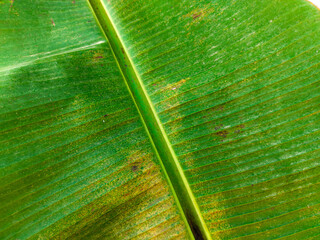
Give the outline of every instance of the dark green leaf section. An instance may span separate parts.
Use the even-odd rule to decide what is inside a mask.
[[[187,239],[190,226],[196,238],[202,232],[193,226],[207,226],[213,239],[318,239],[320,235],[320,157],[320,104],[319,73],[320,59],[320,15],[318,10],[305,0],[266,0],[256,1],[234,0],[165,1],[159,0],[104,0],[113,27],[124,45],[110,48],[96,23],[87,3],[83,0],[24,1],[2,0],[0,6],[0,239]],[[126,68],[134,71],[128,75],[137,78],[142,95],[139,91],[129,93],[121,74],[127,79]],[[192,210],[191,214],[180,214],[180,203],[182,208]],[[160,147],[165,146],[160,163],[158,157]],[[167,184],[167,175],[179,177],[171,179]],[[185,217],[189,220],[189,226],[184,225]],[[150,130],[159,133],[150,137]],[[112,51],[119,62],[117,67]],[[123,63],[118,59],[129,57]]]
[[[188,232],[173,195],[162,171],[141,121],[138,113],[104,37],[98,27],[86,1],[0,1],[0,34],[0,160],[0,239],[176,239],[188,239]]]
[[[317,239],[320,234],[320,190],[319,186],[320,100],[319,77],[320,55],[320,13],[310,2],[302,0],[283,1],[277,0],[247,1],[243,0],[199,1],[181,1],[105,0],[105,5],[148,95],[187,178],[213,239]]]

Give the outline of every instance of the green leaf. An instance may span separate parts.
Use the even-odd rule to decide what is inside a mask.
[[[0,180],[0,239],[254,239],[317,239],[320,235],[319,143],[320,139],[320,67],[320,15],[318,9],[305,0],[280,1],[276,0],[246,1],[242,0],[152,1],[135,0],[15,1],[0,1],[0,155],[1,159]]]

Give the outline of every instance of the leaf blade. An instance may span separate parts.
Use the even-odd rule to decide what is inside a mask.
[[[129,94],[106,41],[96,25],[86,1],[53,1],[48,5],[46,1],[37,1],[39,5],[18,1],[13,3],[20,15],[9,15],[10,4],[8,0],[1,8],[1,16],[6,21],[0,21],[0,29],[10,29],[7,35],[1,35],[0,40],[3,44],[9,39],[16,39],[10,44],[5,44],[1,50],[1,89],[0,114],[1,130],[0,138],[1,174],[0,199],[1,203],[0,238],[5,239],[47,239],[112,238],[116,239],[133,238],[146,239],[161,236],[161,234],[179,239],[188,238],[187,232],[170,189],[158,164],[157,159]],[[24,35],[26,38],[21,47],[17,43]],[[45,10],[49,15],[42,15]],[[25,17],[23,22],[20,17]]]
[[[255,238],[283,237],[297,234],[294,225],[306,217],[310,224],[303,230],[312,232],[312,228],[316,226],[319,216],[315,206],[308,216],[298,209],[308,209],[308,200],[300,205],[298,194],[308,195],[308,190],[299,192],[299,182],[316,176],[318,165],[318,152],[319,128],[318,87],[319,41],[316,37],[319,31],[319,11],[306,1],[299,0],[290,2],[272,1],[246,2],[248,1],[176,1],[172,2],[154,1],[146,3],[142,1],[118,1],[109,2],[104,1],[138,72],[188,180],[213,237],[219,239]],[[294,186],[287,193],[292,198],[291,209],[286,208],[290,200],[276,201],[287,186]],[[245,198],[247,195],[246,210],[241,211],[241,202],[232,204],[228,201]],[[255,195],[260,195],[258,202],[265,202],[266,206],[255,207]],[[312,193],[313,199],[318,199],[319,190]],[[297,221],[291,223],[286,214]],[[225,202],[229,203],[232,207],[223,207]],[[279,204],[270,204],[271,198]],[[318,200],[312,203],[317,207]],[[266,192],[275,197],[267,196]],[[234,213],[239,209],[238,216]],[[276,209],[276,215],[271,209]]]

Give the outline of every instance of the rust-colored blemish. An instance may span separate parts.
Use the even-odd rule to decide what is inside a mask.
[[[192,17],[194,20],[201,16],[203,14],[201,13],[194,13]]]
[[[210,109],[209,111],[213,112],[218,111],[222,111],[226,108],[222,105],[218,106],[217,106]]]
[[[53,19],[51,17],[51,23],[53,26],[54,27],[55,27],[55,23]]]
[[[137,165],[133,165],[131,168],[132,171],[135,172],[138,170],[138,166]]]
[[[228,134],[228,131],[226,130],[222,130],[224,131],[220,131],[215,134],[219,136],[225,138],[226,138]]]
[[[102,54],[102,53],[97,52],[97,53],[94,54],[93,58],[96,59],[100,59],[104,58]]]
[[[244,132],[242,131],[245,127],[245,125],[243,124],[241,124],[237,126],[235,131],[233,132],[237,134]]]
[[[211,13],[215,11],[214,10],[211,5],[207,5],[202,8],[197,8],[193,10],[187,14],[186,14],[181,17],[186,18],[192,19],[192,21],[188,23],[187,24],[186,26],[188,30],[191,26],[196,24],[200,22],[206,21],[210,20],[206,17]]]
[[[103,53],[98,51],[99,52],[94,51],[93,54],[93,59],[95,62],[99,61],[99,60],[104,58]]]
[[[172,90],[174,90],[178,89],[188,80],[190,80],[190,78],[185,78],[187,79],[183,79],[175,83],[171,84],[170,84],[164,89],[168,89],[168,88]]]
[[[223,111],[224,110],[224,106],[219,106],[217,110],[219,111]]]
[[[211,8],[201,8],[199,9],[195,9],[188,13],[188,14],[182,16],[185,18],[192,18],[193,21],[198,21],[203,20],[205,16],[209,13],[213,12],[215,10]]]

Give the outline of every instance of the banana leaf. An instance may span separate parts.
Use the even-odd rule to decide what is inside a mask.
[[[0,235],[1,239],[240,239],[320,239],[320,11],[311,3],[304,0],[264,0],[256,1],[234,0],[125,0],[28,0],[0,0]]]

